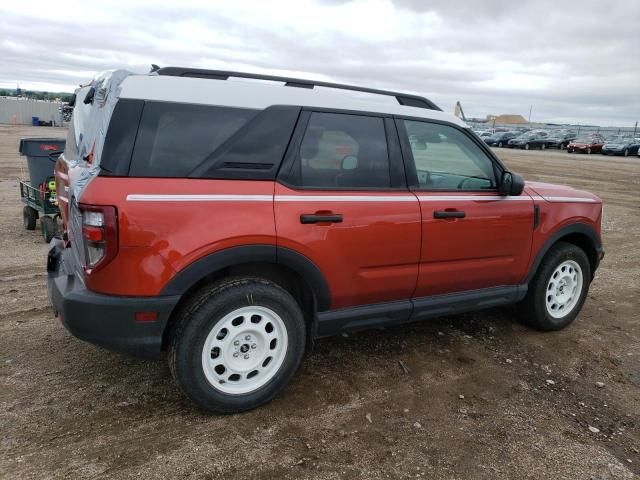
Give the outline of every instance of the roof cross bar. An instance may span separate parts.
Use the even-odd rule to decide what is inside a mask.
[[[442,111],[439,107],[427,98],[415,95],[384,90],[327,82],[294,78],[269,75],[229,71],[174,67],[165,67],[154,70],[158,75],[184,77],[209,79],[222,80],[226,80],[231,77],[284,82],[285,86],[291,87],[312,89],[317,86],[320,87],[333,88],[395,97],[400,105],[415,107]]]

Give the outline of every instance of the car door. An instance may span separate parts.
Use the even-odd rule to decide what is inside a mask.
[[[418,282],[414,297],[423,297],[518,284],[524,278],[529,260],[532,240],[534,208],[532,199],[524,193],[520,196],[503,196],[497,192],[497,179],[504,168],[467,132],[458,126],[441,123],[403,119],[396,119],[402,146],[410,188],[419,198],[422,215],[422,244]],[[419,142],[411,142],[409,138],[418,138]]]
[[[274,205],[278,248],[291,249],[307,257],[318,267],[327,281],[331,296],[331,309],[399,301],[405,301],[399,320],[408,319],[411,309],[410,298],[416,286],[420,253],[421,218],[418,200],[407,188],[398,139],[392,120],[382,116],[303,110],[283,162],[275,188]]]

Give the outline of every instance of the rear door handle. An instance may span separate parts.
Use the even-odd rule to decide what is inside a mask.
[[[466,215],[464,211],[453,210],[449,211],[450,210],[447,210],[443,211],[434,211],[432,216],[436,219],[457,218],[465,218],[465,214]]]
[[[343,214],[302,214],[300,217],[300,224],[326,223],[341,223],[343,220]]]

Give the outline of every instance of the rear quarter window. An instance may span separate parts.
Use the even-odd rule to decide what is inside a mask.
[[[129,175],[144,177],[185,177],[205,160],[228,139],[257,114],[259,110],[238,108],[157,102],[146,102],[143,110],[133,154]]]

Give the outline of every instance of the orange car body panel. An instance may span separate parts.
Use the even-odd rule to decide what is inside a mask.
[[[537,254],[551,236],[564,226],[576,223],[588,224],[600,235],[601,201],[590,193],[553,185],[529,183],[520,197],[499,197],[495,193],[449,192],[295,190],[274,181],[104,177],[96,176],[88,183],[81,195],[81,203],[114,206],[118,213],[118,252],[115,258],[99,270],[84,274],[87,288],[97,293],[132,296],[157,296],[175,275],[194,262],[212,253],[240,245],[275,245],[291,249],[305,256],[318,266],[329,286],[332,309],[464,291],[497,286],[522,284],[533,266]],[[342,213],[342,223],[301,224],[300,215],[319,213]],[[64,161],[58,161],[57,182],[62,188],[80,167],[63,168]],[[433,219],[433,211],[461,209],[467,215],[461,219]],[[539,208],[539,224],[533,229],[533,205]],[[65,225],[68,213],[60,203]],[[556,201],[560,198],[575,198],[576,202]],[[155,196],[153,200],[136,196]]]
[[[86,275],[86,285],[90,290],[105,294],[151,296],[159,295],[162,289],[175,273],[208,254],[236,245],[276,244],[272,201],[237,200],[212,199],[194,200],[190,199],[153,201],[139,201],[128,199],[130,195],[245,195],[273,196],[274,182],[260,181],[142,178],[109,178],[97,176],[89,183],[82,194],[81,203],[115,206],[118,212],[119,232],[118,254],[114,260],[96,272]]]
[[[530,257],[533,222],[533,200],[525,193],[517,197],[507,197],[494,194],[463,192],[459,193],[433,192],[419,192],[423,218],[422,225],[422,255],[420,265],[420,281],[414,296],[420,297],[499,286],[519,284],[525,274]],[[465,218],[434,219],[434,211],[458,210],[465,213]]]
[[[325,275],[331,294],[331,309],[411,298],[416,286],[420,253],[420,210],[416,198],[409,191],[391,192],[306,190],[294,190],[276,183],[275,215],[278,240],[278,245],[298,251],[313,261]],[[300,215],[319,213],[343,214],[343,223],[300,224]],[[342,202],[339,197],[347,197]]]

